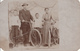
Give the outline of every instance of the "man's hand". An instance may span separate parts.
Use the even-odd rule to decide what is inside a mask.
[[[25,22],[25,20],[22,20],[22,22]]]

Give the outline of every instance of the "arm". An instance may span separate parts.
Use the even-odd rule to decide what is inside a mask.
[[[30,18],[33,22],[33,18],[31,14],[30,13]]]
[[[51,14],[50,19],[51,20],[56,23],[56,22],[53,18]]]
[[[45,15],[43,15],[42,18],[42,26],[44,26],[45,19]]]
[[[52,25],[53,25],[57,22],[52,18],[54,17],[50,16],[51,24]]]
[[[30,18],[34,23],[35,21],[30,13]]]
[[[45,16],[43,14],[42,18],[42,22],[45,22],[45,17],[44,19]]]
[[[22,12],[20,10],[19,13],[19,17],[20,21],[24,20],[22,16]]]

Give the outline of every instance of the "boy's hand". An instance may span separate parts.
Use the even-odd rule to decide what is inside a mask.
[[[32,21],[35,22],[35,20]]]

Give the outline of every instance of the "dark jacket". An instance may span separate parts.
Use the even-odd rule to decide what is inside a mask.
[[[21,21],[23,20],[28,21],[33,20],[33,17],[31,15],[29,10],[26,10],[26,11],[23,9],[19,11],[19,17]]]

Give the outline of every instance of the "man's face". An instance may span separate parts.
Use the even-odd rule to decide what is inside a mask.
[[[22,8],[26,10],[26,6],[22,6],[24,7]]]

